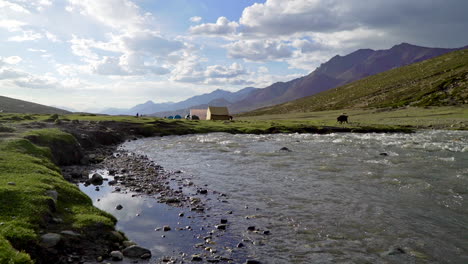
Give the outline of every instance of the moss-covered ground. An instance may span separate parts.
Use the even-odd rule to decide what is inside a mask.
[[[26,134],[0,141],[0,263],[33,263],[30,256],[23,251],[30,249],[39,243],[39,232],[46,228],[51,217],[59,218],[63,220],[59,228],[63,230],[74,230],[80,233],[87,228],[91,228],[96,225],[103,225],[112,228],[116,221],[114,217],[94,207],[91,200],[74,185],[66,181],[62,176],[59,168],[53,163],[51,149],[45,146],[57,140],[62,141],[70,140],[71,135],[64,133],[57,129],[45,129],[38,131],[31,131]],[[40,139],[44,147],[37,146],[21,136],[35,135]],[[58,195],[56,206],[52,197],[47,195],[47,191],[56,190]]]

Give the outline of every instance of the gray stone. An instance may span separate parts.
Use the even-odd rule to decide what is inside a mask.
[[[112,260],[116,261],[120,261],[123,260],[123,256],[122,252],[118,251],[112,251],[110,254],[110,255],[112,259]]]
[[[144,255],[149,253],[151,257],[151,251],[142,247],[136,245],[132,245],[132,246],[125,248],[122,252],[124,256],[131,258],[140,258]]]
[[[80,236],[81,235],[73,231],[69,230],[63,230],[65,231],[61,231],[60,234],[65,235],[76,237]]]
[[[61,235],[54,233],[48,233],[41,236],[41,244],[46,247],[48,248],[56,246],[61,240]]]

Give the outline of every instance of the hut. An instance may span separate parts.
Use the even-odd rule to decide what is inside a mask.
[[[196,116],[200,119],[198,120],[206,120],[207,114],[207,109],[190,109],[190,114],[191,118],[192,116]]]
[[[209,106],[207,110],[207,113],[206,120],[230,120],[230,117],[229,112],[227,107],[215,107]]]

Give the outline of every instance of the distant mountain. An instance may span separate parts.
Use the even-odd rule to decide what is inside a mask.
[[[148,115],[167,116],[167,113],[175,113],[179,114],[194,106],[210,105],[217,104],[213,106],[223,106],[234,103],[238,101],[243,100],[249,96],[249,94],[257,90],[257,88],[247,87],[236,92],[232,92],[219,89],[207,94],[198,95],[177,103],[156,103],[149,101],[143,104],[140,104],[130,109],[126,109],[110,108],[103,111],[100,113],[115,115],[136,115],[136,113]]]
[[[383,50],[361,49],[345,56],[335,56],[327,62],[322,64],[314,71],[306,76],[286,82],[279,82],[265,88],[256,91],[250,94],[248,98],[233,104],[229,106],[230,110],[237,113],[251,110],[262,107],[283,103],[322,92],[360,79],[369,76],[395,68],[432,58],[459,49],[430,48],[417,46],[406,43],[402,43],[387,50]]]
[[[30,102],[12,98],[0,96],[0,112],[7,113],[23,113],[46,114],[67,114],[71,113],[71,112],[57,108]]]
[[[320,93],[278,105],[262,108],[249,112],[240,115],[244,116],[273,115],[328,110],[359,108],[393,108],[407,106],[421,106],[468,105],[468,49],[462,49],[438,57],[387,71]]]

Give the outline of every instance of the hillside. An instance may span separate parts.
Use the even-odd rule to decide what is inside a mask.
[[[280,82],[254,92],[249,95],[249,97],[230,106],[231,111],[236,113],[248,111],[259,108],[283,103],[322,92],[360,79],[369,76],[392,69],[418,62],[457,50],[458,49],[427,48],[403,43],[386,50],[361,49],[344,56],[335,56],[308,75],[288,82]]]
[[[267,107],[243,114],[240,116],[248,116],[282,114],[352,108],[377,108],[411,106],[431,106],[454,105],[468,105],[468,49],[456,51],[428,60],[391,70],[336,88],[311,96],[271,107]]]
[[[11,98],[2,96],[0,96],[0,112],[9,113],[25,113],[48,114],[65,114],[70,113],[69,111],[34,103],[16,99]]]

